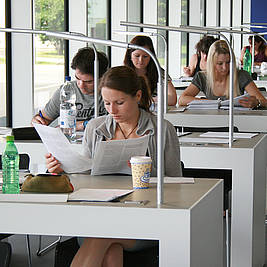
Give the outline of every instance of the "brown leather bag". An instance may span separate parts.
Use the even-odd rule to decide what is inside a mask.
[[[21,190],[25,192],[29,192],[48,193],[69,193],[74,191],[73,185],[72,185],[68,176],[64,174],[60,175],[48,174],[39,174],[37,175],[29,174],[25,176],[26,178],[22,185]]]

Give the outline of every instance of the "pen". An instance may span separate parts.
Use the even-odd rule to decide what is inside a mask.
[[[140,204],[138,205],[142,204],[145,204],[149,201],[135,201],[127,200],[122,203],[127,204]]]
[[[44,119],[43,115],[40,109],[39,111],[39,116]]]

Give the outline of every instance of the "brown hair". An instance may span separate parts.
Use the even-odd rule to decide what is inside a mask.
[[[196,44],[195,48],[197,51],[198,56],[200,56],[200,54],[201,52],[207,55],[208,55],[208,52],[210,47],[215,41],[219,40],[219,39],[212,37],[214,36],[209,36],[205,35],[202,39],[201,38],[197,44]]]
[[[262,38],[260,36],[256,35],[254,35],[254,42],[260,43],[259,47],[259,51],[262,52],[264,52],[265,51],[266,45]],[[249,38],[248,38],[252,45],[252,40],[253,36],[249,36]]]
[[[146,70],[146,76],[148,80],[151,90],[155,90],[156,87],[157,89],[158,74],[156,66],[153,60],[150,60]],[[140,46],[145,47],[145,46],[156,56],[154,48],[153,43],[150,37],[138,35],[133,38],[130,42],[130,44],[132,44]],[[131,54],[136,50],[134,49],[127,49],[124,59],[124,65],[129,67],[135,70],[135,68],[133,64],[131,58]]]
[[[71,68],[75,70],[76,68],[80,70],[83,74],[89,74],[93,76],[94,76],[94,66],[95,54],[93,49],[89,47],[83,47],[85,48],[80,48],[73,58],[71,64]],[[100,77],[104,74],[107,69],[109,64],[107,56],[102,52],[97,52],[99,64],[99,77]]]
[[[152,103],[152,99],[149,87],[146,78],[137,76],[136,72],[132,69],[126,66],[116,66],[118,67],[113,67],[108,70],[102,77],[99,86],[100,89],[104,87],[117,90],[122,92],[133,97],[136,96],[137,91],[140,90],[142,91],[142,96],[139,105],[139,107],[143,109],[148,112],[150,107]]]

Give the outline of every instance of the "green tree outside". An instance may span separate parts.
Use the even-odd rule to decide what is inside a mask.
[[[64,31],[64,0],[35,0],[35,28],[39,30],[60,31]],[[55,47],[58,53],[61,55],[63,54],[64,43],[62,39],[57,38],[53,37],[48,37],[44,35],[40,35],[40,39],[43,43],[46,41],[50,41]]]

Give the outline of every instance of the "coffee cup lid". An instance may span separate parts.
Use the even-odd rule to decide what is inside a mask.
[[[132,158],[131,156],[130,163],[146,163],[144,162],[150,163],[152,162],[151,157],[147,156],[133,156]]]

